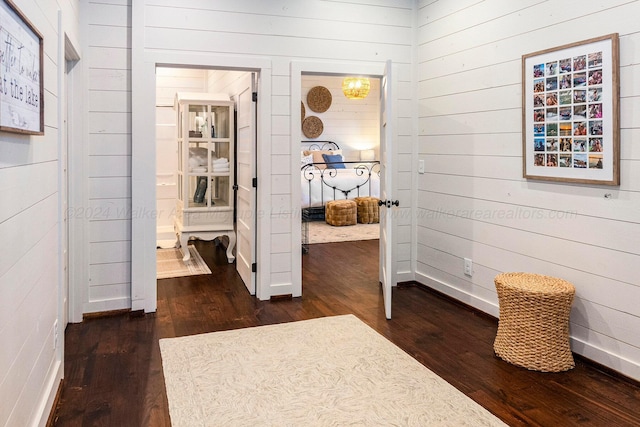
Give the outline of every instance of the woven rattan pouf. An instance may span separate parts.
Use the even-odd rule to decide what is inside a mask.
[[[499,321],[497,334],[494,343],[494,350],[497,356],[510,363],[532,370],[547,372],[559,372],[569,370],[575,366],[569,343],[569,316],[575,292],[574,286],[567,281],[549,276],[527,273],[504,273],[496,276],[494,280],[499,300]]]
[[[374,197],[356,197],[355,201],[357,205],[357,222],[359,223],[366,224],[379,223],[379,207],[378,203],[379,199]]]
[[[355,200],[333,200],[326,203],[325,217],[326,223],[335,226],[357,225],[357,206]]]

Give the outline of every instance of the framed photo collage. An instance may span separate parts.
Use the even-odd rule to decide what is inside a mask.
[[[523,56],[523,166],[525,178],[619,185],[618,53],[618,40],[616,34],[530,54]]]

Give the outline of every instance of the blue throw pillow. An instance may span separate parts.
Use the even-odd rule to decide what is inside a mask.
[[[339,168],[343,168],[344,170],[345,166],[342,162],[343,160],[342,155],[337,154],[339,155],[322,154],[325,163],[329,163],[331,164],[326,166],[328,167],[332,167],[337,169]]]

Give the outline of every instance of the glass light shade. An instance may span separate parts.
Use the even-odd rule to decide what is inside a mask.
[[[343,80],[342,87],[343,92],[346,97],[350,99],[364,99],[369,94],[370,88],[370,82],[368,78],[354,77],[348,77]]]

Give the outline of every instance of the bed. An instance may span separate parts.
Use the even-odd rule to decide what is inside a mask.
[[[303,220],[324,219],[324,207],[329,200],[351,199],[367,196],[379,197],[380,191],[380,161],[344,161],[340,147],[334,141],[302,141],[301,190],[301,203],[303,215]]]

